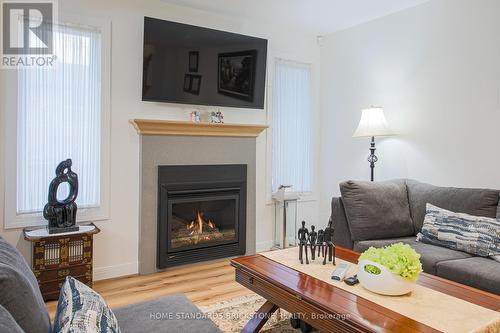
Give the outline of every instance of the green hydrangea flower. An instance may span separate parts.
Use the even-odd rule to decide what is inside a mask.
[[[422,271],[422,265],[420,261],[420,255],[411,247],[407,244],[404,244],[400,242],[381,248],[377,248],[371,247],[360,255],[359,260],[370,260],[378,263],[384,266],[393,273],[400,276],[405,279],[412,281],[416,281],[419,275]]]

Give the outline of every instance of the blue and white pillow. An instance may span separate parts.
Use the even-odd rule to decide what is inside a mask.
[[[490,257],[495,260],[500,262],[500,220],[493,218],[474,216],[463,213],[455,213],[432,205],[428,203],[426,207],[426,214],[421,232],[417,236],[417,241],[421,242],[445,247],[469,253],[477,256]]]
[[[455,250],[466,252],[477,256],[488,257],[500,262],[500,220],[492,218],[471,215],[462,213],[455,213],[445,209],[434,206],[428,203],[426,207],[426,213],[422,230],[417,236],[417,241],[424,243],[442,246]]]
[[[120,333],[120,329],[115,316],[102,297],[96,292],[84,284],[72,277],[67,277],[61,289],[54,321],[54,325],[53,333],[84,333],[88,332],[109,333]]]

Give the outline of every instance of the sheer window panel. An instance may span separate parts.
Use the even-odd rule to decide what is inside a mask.
[[[16,74],[16,147],[15,152],[10,154],[15,159],[15,168],[10,162],[5,174],[14,176],[5,187],[14,189],[6,200],[6,227],[15,227],[47,223],[40,214],[47,202],[48,186],[55,175],[55,169],[59,162],[68,158],[73,160],[72,168],[79,176],[79,194],[76,202],[79,209],[77,216],[78,221],[94,220],[107,218],[109,205],[109,185],[107,179],[109,175],[109,98],[109,52],[107,44],[109,40],[109,27],[105,24],[99,23],[98,25],[56,24],[54,28],[54,50],[57,60],[53,68],[41,68],[19,69]],[[62,185],[57,197],[66,197],[68,187]],[[15,200],[12,200],[12,192],[15,192]]]
[[[312,98],[312,69],[310,64],[299,63],[280,59],[275,59],[273,95],[272,120],[272,191],[276,192],[280,185],[292,185],[295,192],[303,193],[312,191]]]

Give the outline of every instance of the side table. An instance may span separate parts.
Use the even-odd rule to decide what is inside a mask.
[[[23,229],[24,238],[32,243],[32,269],[37,279],[44,300],[58,300],[60,289],[67,276],[72,276],[88,286],[92,287],[93,279],[93,235],[101,231],[92,223],[90,224],[79,225],[79,230],[67,233],[49,234],[46,227],[34,229]]]

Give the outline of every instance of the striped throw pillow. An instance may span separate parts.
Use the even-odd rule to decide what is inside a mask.
[[[426,207],[426,214],[421,232],[417,236],[417,241],[421,242],[445,247],[469,253],[477,256],[488,257],[500,262],[500,220],[492,218],[473,216],[468,214],[452,212],[432,205],[428,203]]]
[[[72,277],[67,277],[61,289],[54,321],[53,333],[84,333],[88,332],[99,333],[120,333],[120,329],[116,317],[100,295],[89,287]]]

